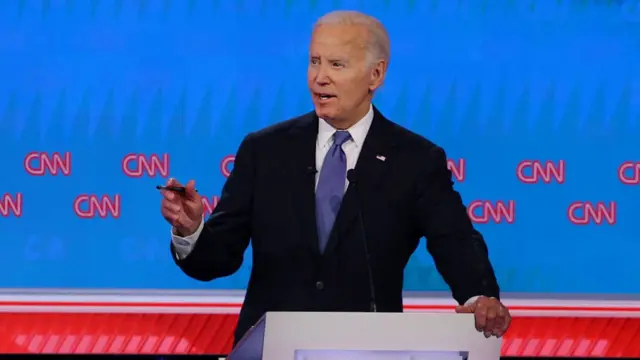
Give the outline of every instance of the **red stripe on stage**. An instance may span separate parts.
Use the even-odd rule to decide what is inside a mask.
[[[226,353],[230,350],[237,314],[141,314],[121,313],[117,314],[71,313],[0,313],[0,353],[131,354],[201,354]],[[503,356],[617,357],[640,357],[640,318],[627,318],[515,317],[509,331],[505,336],[502,350]]]

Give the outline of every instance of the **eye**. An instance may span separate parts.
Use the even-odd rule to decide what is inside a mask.
[[[317,58],[311,58],[310,61],[310,63],[314,65],[318,65],[320,62],[321,61]]]
[[[332,66],[338,68],[340,68],[344,67],[344,64],[343,64],[339,62],[332,62]]]

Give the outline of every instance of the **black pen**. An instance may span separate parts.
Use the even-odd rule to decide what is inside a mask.
[[[186,188],[182,186],[166,186],[158,185],[157,184],[156,189],[161,190],[166,190],[175,192],[183,194],[186,192]],[[195,191],[198,192],[197,188]]]

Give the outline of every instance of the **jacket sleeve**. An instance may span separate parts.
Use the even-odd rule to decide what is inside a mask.
[[[416,189],[416,208],[414,212],[416,224],[422,235],[427,238],[427,248],[434,260],[437,269],[452,291],[454,299],[462,305],[472,297],[481,295],[499,298],[499,287],[490,261],[486,244],[482,236],[473,226],[459,193],[454,190],[450,171],[447,166],[446,156],[443,148],[433,145],[425,151],[425,159],[421,162]]]
[[[248,134],[241,143],[237,152],[233,170],[224,185],[218,204],[209,218],[205,223],[203,229],[189,254],[182,259],[178,258],[173,243],[171,245],[171,253],[176,263],[187,275],[198,280],[207,281],[217,278],[231,275],[239,269],[243,261],[244,253],[249,244],[251,233],[251,219],[255,174],[255,161],[252,134]]]

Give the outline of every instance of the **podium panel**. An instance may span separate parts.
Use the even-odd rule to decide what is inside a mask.
[[[468,354],[465,352],[449,352],[427,351],[377,351],[339,350],[296,350],[294,354],[294,360],[462,360],[466,359]]]
[[[475,329],[473,314],[417,313],[350,313],[328,312],[269,312],[246,334],[229,356],[229,360],[356,360],[360,359],[389,360],[496,360],[500,358],[501,340],[494,337],[488,339]]]

